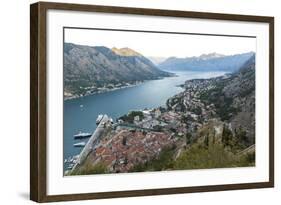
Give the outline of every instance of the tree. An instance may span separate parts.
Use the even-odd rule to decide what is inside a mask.
[[[128,164],[128,160],[127,156],[125,156],[124,161],[124,165],[127,165]]]
[[[243,148],[249,145],[249,141],[248,139],[246,130],[245,130],[240,126],[239,128],[235,130],[235,135],[237,140],[237,144],[241,147]]]
[[[240,141],[246,142],[247,140],[247,134],[245,130],[243,130],[241,126],[240,126],[237,133],[237,137],[239,140]]]
[[[233,137],[233,135],[230,129],[225,125],[223,126],[222,137],[222,141],[225,146],[227,146],[231,145]]]
[[[215,135],[216,137],[216,132],[214,128],[212,140],[212,144],[215,144],[215,137],[216,139]]]
[[[207,149],[209,145],[209,135],[206,135],[204,139],[204,144]]]
[[[126,146],[127,138],[125,137],[123,137],[122,142],[123,146]]]
[[[186,133],[185,138],[186,136],[186,144],[190,144],[191,142],[192,135],[190,133]]]

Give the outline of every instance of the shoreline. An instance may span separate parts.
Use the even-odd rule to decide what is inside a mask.
[[[145,80],[136,82],[133,84],[126,83],[129,84],[124,86],[118,87],[117,87],[110,89],[103,90],[90,93],[87,94],[87,93],[81,96],[73,95],[75,96],[67,97],[63,96],[63,101],[67,101],[81,98],[97,94],[107,93],[108,92],[112,92],[114,91],[123,89],[137,86],[149,81],[157,80],[161,80],[165,78],[174,77],[178,76],[175,74],[170,76],[164,77],[160,77],[156,79],[149,80]]]
[[[67,101],[81,98],[97,94],[107,93],[108,92],[112,92],[114,91],[123,89],[133,87],[144,83],[145,82],[147,81],[142,81],[144,82],[135,83],[137,84],[132,84],[124,86],[114,88],[105,90],[98,91],[87,94],[80,96],[64,97],[64,101]]]

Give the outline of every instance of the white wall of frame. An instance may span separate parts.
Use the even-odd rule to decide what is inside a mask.
[[[47,12],[47,74],[47,131],[47,194],[51,195],[115,191],[181,187],[190,186],[202,186],[206,185],[229,184],[264,182],[269,180],[268,164],[269,164],[268,150],[269,138],[267,137],[269,132],[269,108],[268,97],[269,84],[268,80],[269,50],[269,33],[268,35],[269,25],[264,23],[257,23],[193,19],[164,18],[134,15],[104,14],[90,12],[72,12],[56,10],[51,10]],[[256,36],[256,137],[256,166],[252,167],[220,169],[190,170],[136,173],[79,176],[63,177],[63,158],[62,154],[63,140],[63,73],[61,68],[63,67],[63,58],[62,51],[63,39],[62,32],[63,26],[90,28],[107,28],[137,30],[156,31],[169,31],[214,34]],[[155,41],[153,46],[158,46],[162,41]]]
[[[0,156],[1,161],[0,176],[1,204],[33,204],[28,200],[29,186],[29,4],[36,1],[16,0],[2,1],[0,16],[1,14],[1,34],[0,43],[1,47],[0,52],[1,59],[0,64],[0,87],[1,91],[0,110],[0,127],[1,133]],[[70,202],[70,204],[90,204],[95,203],[99,205],[120,204],[126,205],[133,204],[179,204],[214,204],[218,205],[223,204],[233,205],[240,204],[277,204],[280,198],[281,190],[280,186],[281,182],[280,176],[281,170],[281,165],[280,161],[281,151],[277,148],[281,142],[279,137],[281,134],[281,129],[279,125],[281,121],[281,110],[278,106],[281,102],[281,95],[278,91],[281,86],[281,81],[277,78],[281,78],[280,43],[279,37],[281,34],[281,15],[279,2],[275,0],[250,0],[252,1],[238,0],[233,1],[225,0],[143,0],[84,0],[76,1],[56,0],[62,2],[68,2],[107,5],[152,8],[182,10],[244,14],[275,16],[275,116],[275,141],[276,187],[272,189],[246,190],[219,192],[202,193],[179,195],[133,198],[100,200],[96,201]]]

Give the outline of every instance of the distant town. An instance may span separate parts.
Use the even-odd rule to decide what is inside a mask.
[[[135,82],[128,83],[130,82],[124,83],[120,83],[114,84],[110,83],[102,86],[102,87],[97,86],[81,87],[79,88],[84,91],[80,94],[73,94],[69,92],[64,92],[64,100],[74,99],[77,98],[86,96],[95,94],[108,92],[120,89],[131,87],[138,85],[144,82],[145,81],[135,81]]]

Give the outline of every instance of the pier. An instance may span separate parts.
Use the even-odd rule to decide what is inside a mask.
[[[105,130],[105,126],[107,123],[111,123],[111,119],[106,115],[103,115],[103,116],[98,125],[95,131],[91,136],[87,143],[79,155],[77,162],[73,167],[72,170],[73,170],[79,165],[83,163],[87,157],[92,151],[95,145],[100,139],[103,134],[104,130]]]

